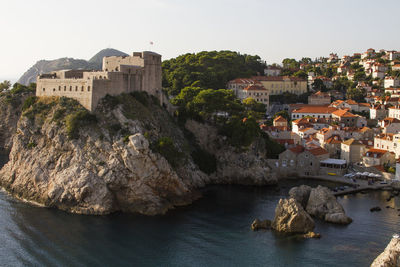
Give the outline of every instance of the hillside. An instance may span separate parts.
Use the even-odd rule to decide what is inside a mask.
[[[100,70],[102,66],[102,58],[105,56],[121,56],[128,55],[120,51],[114,49],[108,48],[109,49],[104,49],[95,54],[89,61],[82,59],[66,58],[68,57],[51,60],[41,60],[37,62],[20,77],[18,83],[26,85],[36,81],[37,75],[44,73],[48,73],[54,71],[65,69],[79,69]]]

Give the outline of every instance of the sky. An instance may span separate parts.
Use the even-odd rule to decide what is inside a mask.
[[[364,0],[227,0],[81,0],[56,1],[51,0],[0,0],[0,81],[4,79],[16,80],[37,61],[43,59],[49,60],[64,57],[88,59],[103,48],[114,48],[130,54],[134,51],[152,50],[162,55],[164,60],[186,53],[210,50],[230,50],[259,56],[268,63],[281,63],[284,58],[295,58],[328,56],[332,51],[341,55],[362,52],[371,47],[377,49],[400,50],[400,20],[397,15],[400,8],[400,0],[382,0],[378,1]]]

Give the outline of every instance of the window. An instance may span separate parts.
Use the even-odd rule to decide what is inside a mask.
[[[76,86],[75,89],[75,91],[78,91],[78,86]]]
[[[53,87],[53,91],[56,91],[55,87],[54,89]]]
[[[84,86],[82,86],[81,89],[81,91],[84,91]]]
[[[58,90],[61,91],[61,86],[59,86]]]
[[[88,91],[90,91],[90,86],[88,86]]]
[[[66,86],[64,86],[64,91],[66,91]]]
[[[72,91],[72,86],[70,86],[70,91]]]
[[[45,88],[43,88],[43,93],[45,90]]]

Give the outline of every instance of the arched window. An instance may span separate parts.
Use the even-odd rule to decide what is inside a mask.
[[[66,91],[66,86],[64,86],[64,91]]]
[[[89,85],[87,89],[88,89],[89,92],[90,90],[90,86]]]
[[[45,88],[43,88],[43,93],[45,90]]]
[[[58,90],[61,91],[61,86],[59,86]]]
[[[72,86],[71,85],[69,89],[70,89],[71,92],[72,90]]]
[[[78,91],[78,86],[76,86],[75,89],[75,91]]]
[[[82,86],[81,89],[81,91],[84,91],[84,86]]]
[[[56,91],[55,87],[54,89],[53,87],[53,91]]]

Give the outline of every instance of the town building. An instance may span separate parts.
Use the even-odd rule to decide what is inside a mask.
[[[388,112],[388,117],[393,118],[395,118],[400,119],[400,107],[398,104],[397,106],[391,107],[389,107]]]
[[[249,98],[253,98],[256,101],[265,105],[266,105],[267,111],[269,107],[269,92],[261,85],[257,84],[248,85],[248,86],[242,90],[238,90],[238,98],[242,100]]]
[[[387,117],[380,121],[379,120],[379,125],[382,129],[382,133],[394,133],[392,134],[400,133],[400,121],[399,119]]]
[[[282,94],[286,92],[291,93],[298,95],[303,94],[307,92],[307,81],[300,78],[295,77],[281,76],[274,77],[260,76],[253,76],[252,79],[262,84],[268,91],[270,95],[278,95]]]
[[[341,145],[341,159],[345,159],[347,163],[358,163],[362,161],[362,155],[365,153],[366,147],[361,141],[356,140],[353,138],[350,139],[346,141],[344,141]]]
[[[396,77],[387,76],[389,77],[385,77],[384,82],[384,88],[396,87],[400,87],[400,78]]]
[[[268,67],[264,69],[264,75],[269,76],[279,76],[281,74],[281,70],[283,70],[278,66],[268,66]]]
[[[337,108],[326,106],[308,105],[304,105],[303,107],[293,110],[291,116],[293,121],[294,120],[300,118],[308,117],[319,118],[331,118],[332,116],[332,112],[336,111],[338,109]]]
[[[368,151],[364,154],[363,158],[363,162],[364,166],[368,167],[377,166],[382,166],[386,164],[391,165],[395,163],[396,162],[395,158],[395,154],[386,150],[378,149],[373,148],[373,149],[366,150]]]
[[[311,105],[328,105],[331,103],[331,99],[330,94],[319,91],[313,94],[308,97],[308,104]]]
[[[370,119],[381,120],[385,118],[388,114],[388,110],[384,107],[386,106],[382,104],[373,104],[370,108]]]
[[[103,58],[103,66],[101,71],[73,70],[67,70],[55,71],[48,74],[40,74],[37,78],[36,96],[40,97],[47,96],[63,96],[72,98],[78,100],[88,111],[93,111],[97,106],[100,100],[107,95],[117,95],[137,91],[143,91],[158,98],[163,104],[164,100],[164,96],[162,89],[161,55],[153,52],[134,52],[132,56],[115,56]]]

